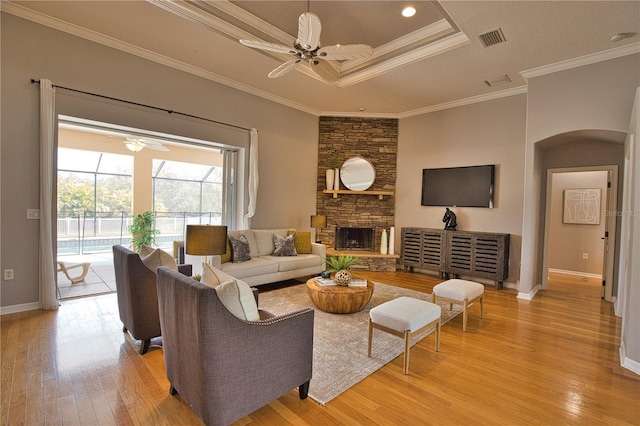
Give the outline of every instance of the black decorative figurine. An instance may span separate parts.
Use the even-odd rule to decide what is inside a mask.
[[[445,230],[451,230],[455,231],[457,227],[457,225],[456,214],[448,208],[446,208],[446,211],[444,215],[442,220],[445,224]]]

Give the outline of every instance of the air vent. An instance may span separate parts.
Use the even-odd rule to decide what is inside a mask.
[[[491,87],[511,82],[510,78],[506,74],[501,76],[485,80],[484,82],[487,86]]]
[[[491,46],[507,41],[500,27],[496,29],[480,35],[478,37],[485,48]]]

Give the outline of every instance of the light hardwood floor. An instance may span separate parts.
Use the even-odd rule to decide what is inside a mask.
[[[614,316],[612,304],[600,300],[600,285],[575,279],[553,279],[549,291],[541,292],[531,301],[517,300],[515,290],[485,290],[485,319],[479,320],[476,306],[471,308],[467,333],[461,331],[461,315],[443,326],[440,353],[433,352],[433,336],[427,337],[412,349],[409,375],[403,375],[400,356],[323,407],[310,399],[301,401],[293,391],[240,420],[236,424],[284,425],[289,424],[330,425],[496,424],[515,425],[542,424],[559,425],[640,424],[640,376],[619,367],[620,320]],[[154,346],[144,357],[137,354],[137,343],[121,331],[115,294],[65,301],[57,312],[37,311],[6,315],[1,317],[1,425],[78,424],[151,424],[155,425],[202,424],[180,398],[169,396],[169,384],[165,376],[162,349]],[[369,279],[428,292],[439,281],[424,274],[383,273],[366,273]]]

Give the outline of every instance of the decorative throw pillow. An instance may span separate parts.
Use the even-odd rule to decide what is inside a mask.
[[[294,242],[294,235],[288,235],[286,238],[277,233],[273,233],[273,240],[275,249],[272,256],[297,256],[297,254]]]
[[[231,278],[223,282],[215,288],[216,293],[221,302],[230,312],[241,320],[254,321],[259,321],[260,319],[256,301],[254,297],[251,289],[247,284],[242,281]]]
[[[201,277],[200,282],[207,285],[211,287],[216,287],[221,283],[228,280],[234,278],[221,270],[214,267],[208,263],[203,263],[203,271]]]
[[[146,267],[155,273],[157,268],[160,266],[165,266],[175,271],[179,270],[178,269],[177,264],[174,258],[168,253],[160,249],[154,249],[147,247],[148,248],[143,247],[141,251],[140,257],[142,261]],[[148,254],[144,255],[142,254],[143,252]]]
[[[251,259],[249,242],[248,242],[247,238],[243,235],[237,238],[233,236],[229,235],[229,239],[231,246],[232,256],[231,258],[233,263],[240,263]]]
[[[231,260],[232,253],[230,245],[229,238],[227,238],[226,246],[226,250],[225,254],[221,255],[221,263],[224,263],[232,261]]]
[[[307,231],[288,231],[287,235],[294,235],[294,243],[297,254],[312,254],[311,243],[311,232]]]

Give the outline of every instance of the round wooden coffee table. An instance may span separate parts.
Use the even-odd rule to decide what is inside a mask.
[[[371,298],[374,290],[374,285],[372,281],[367,280],[367,286],[356,287],[340,286],[336,285],[330,286],[321,286],[317,284],[315,280],[311,277],[306,283],[308,293],[315,306],[319,309],[325,312],[346,314],[361,311],[367,304]]]

